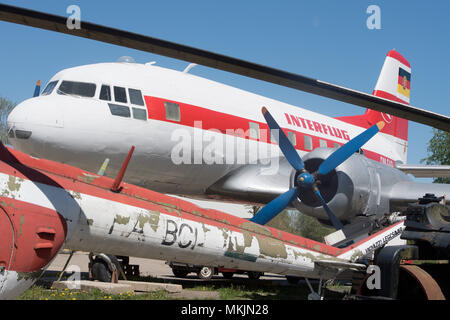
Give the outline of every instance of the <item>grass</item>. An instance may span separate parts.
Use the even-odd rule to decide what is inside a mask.
[[[289,286],[281,285],[275,285],[269,282],[234,279],[230,281],[207,281],[203,282],[184,280],[167,281],[167,279],[160,279],[149,277],[132,278],[136,281],[161,282],[179,283],[183,285],[183,295],[172,295],[164,290],[160,290],[155,292],[145,293],[131,291],[120,294],[108,294],[96,289],[89,291],[49,288],[44,285],[35,285],[23,293],[19,298],[21,300],[161,300],[184,299],[197,299],[194,297],[201,297],[198,299],[216,299],[217,295],[209,297],[206,295],[195,295],[195,293],[202,292],[218,292],[218,298],[222,300],[306,300],[310,291],[306,285]],[[335,298],[338,298],[338,292],[346,291],[344,286],[335,284],[327,288],[337,294]]]
[[[296,300],[306,299],[309,292],[307,288],[299,286],[298,287],[292,286],[271,286],[252,283],[246,284],[225,282],[222,284],[216,284],[209,286],[203,286],[191,288],[187,290],[194,290],[198,291],[202,290],[219,292],[220,300],[282,300],[298,299]]]
[[[108,294],[96,289],[88,291],[79,290],[59,289],[47,288],[35,285],[23,293],[19,298],[19,300],[163,300],[167,299],[167,292],[163,290],[149,293],[138,294],[133,291],[129,291],[122,294]]]

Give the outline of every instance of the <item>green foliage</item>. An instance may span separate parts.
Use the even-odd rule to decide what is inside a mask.
[[[15,106],[16,104],[4,98],[0,97],[0,136],[1,142],[7,144],[8,142],[8,134],[6,124],[8,115]]]
[[[450,132],[447,132],[436,129],[433,129],[434,137],[429,141],[427,150],[429,155],[427,158],[421,160],[421,162],[424,162],[429,165],[450,165]],[[450,178],[438,178],[433,181],[436,183],[445,183],[450,184]]]
[[[267,224],[267,226],[271,227],[290,233],[311,239],[316,241],[323,242],[325,236],[336,230],[330,227],[327,227],[321,224],[317,219],[295,211],[289,210],[284,210],[270,221]],[[256,206],[249,206],[249,212],[254,215],[258,212],[260,208]]]

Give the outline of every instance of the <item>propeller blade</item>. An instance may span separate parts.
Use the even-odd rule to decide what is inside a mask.
[[[331,210],[328,206],[326,202],[323,198],[318,188],[315,191],[316,196],[318,197],[322,204],[334,228],[335,228],[338,230],[342,229],[343,228],[343,224]]]
[[[35,97],[39,96],[40,92],[41,85],[41,81],[39,79],[36,84],[35,90],[33,96],[34,97]]]
[[[346,160],[362,147],[362,146],[384,127],[385,123],[381,121],[376,124],[349,141],[344,145],[339,148],[332,154],[319,166],[318,173],[322,175],[326,175]]]
[[[263,115],[271,131],[274,130],[278,130],[278,141],[277,141],[282,152],[292,167],[298,171],[302,171],[305,167],[301,158],[294,147],[286,136],[282,129],[279,126],[266,107],[263,107],[262,110]]]
[[[265,206],[254,216],[249,220],[259,224],[264,225],[270,221],[290,204],[298,195],[298,188],[293,188],[282,194],[273,200]]]

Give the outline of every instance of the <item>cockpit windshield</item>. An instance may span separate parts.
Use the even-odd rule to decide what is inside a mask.
[[[53,81],[49,83],[45,88],[41,94],[42,95],[44,96],[47,95],[51,94],[53,90],[58,82],[59,81]]]
[[[92,83],[77,82],[71,81],[62,81],[62,82],[57,91],[58,94],[65,95],[69,95],[81,97],[94,97],[96,89],[96,85]]]

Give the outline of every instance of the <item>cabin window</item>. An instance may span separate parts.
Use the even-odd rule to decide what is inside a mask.
[[[45,88],[41,94],[41,95],[45,96],[46,95],[50,95],[54,89],[56,85],[59,82],[57,81],[53,81],[49,83]]]
[[[251,122],[249,122],[249,134],[250,138],[255,139],[259,139],[260,137],[260,131],[259,124]]]
[[[98,97],[102,100],[109,101],[111,101],[111,91],[110,86],[106,85],[102,85],[100,93],[100,97]]]
[[[296,140],[296,134],[294,132],[290,131],[288,131],[288,139],[294,147],[295,147],[297,143]]]
[[[111,104],[108,104],[112,115],[123,117],[131,117],[130,111],[129,107],[120,105],[113,104],[109,103]]]
[[[304,140],[305,150],[311,151],[312,149],[312,137],[307,135],[304,135]]]
[[[327,147],[327,141],[325,140],[320,139],[319,141],[320,145],[320,147]]]
[[[147,113],[145,109],[133,108],[132,107],[133,114],[133,118],[141,120],[147,120]]]
[[[165,107],[166,117],[167,120],[176,121],[181,121],[180,110],[179,104],[175,103],[168,102],[164,102]]]
[[[96,85],[92,83],[75,82],[71,81],[62,81],[62,82],[58,89],[57,93],[63,95],[70,95],[82,97],[95,97]]]
[[[140,90],[132,89],[128,89],[129,96],[131,104],[132,104],[140,106],[144,106],[144,100],[143,102],[142,94]]]
[[[121,87],[118,87],[114,86],[114,94],[115,100],[116,102],[127,103],[126,91],[125,88]]]

